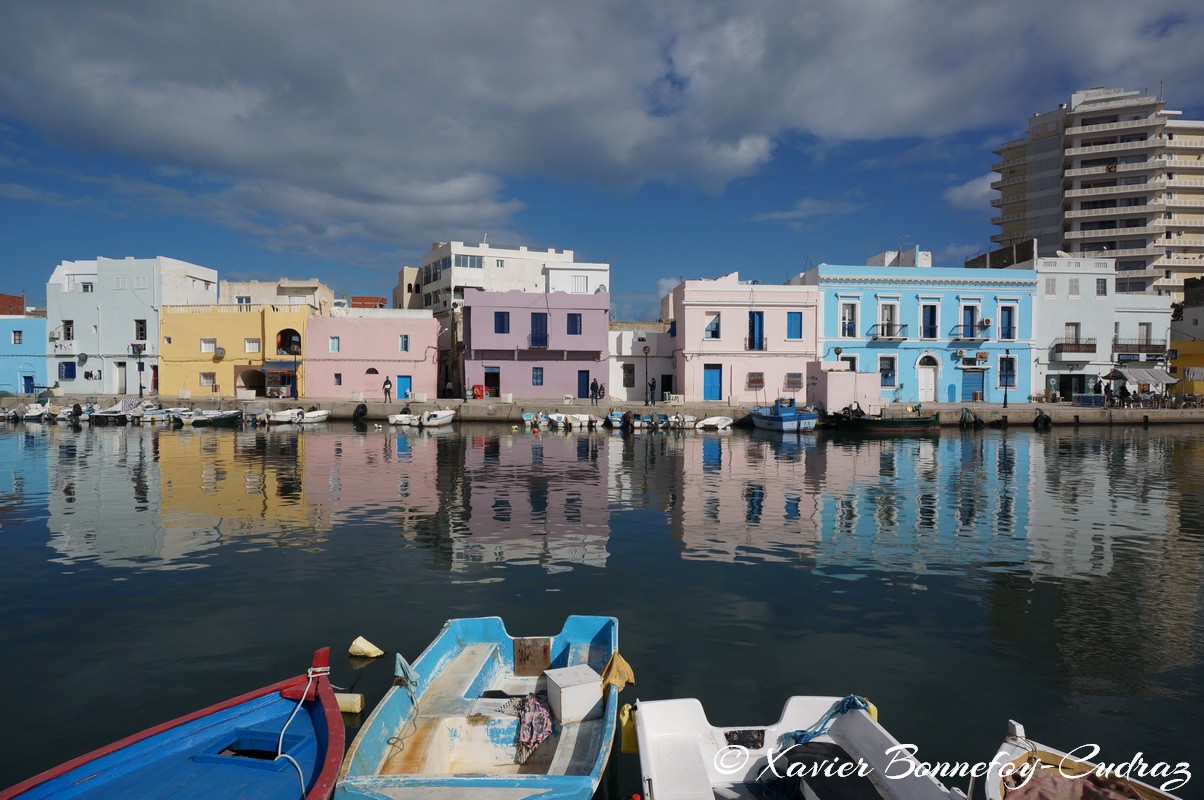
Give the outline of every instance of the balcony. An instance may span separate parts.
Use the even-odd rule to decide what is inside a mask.
[[[1091,146],[1068,148],[1064,151],[1064,156],[1069,157],[1079,155],[1085,155],[1098,153],[1119,152],[1138,150],[1165,146],[1167,142],[1166,136],[1156,136],[1144,140],[1131,142],[1122,142]]]
[[[1017,336],[1017,328],[1014,326],[999,326],[998,331],[998,338],[1001,342],[1005,343],[1016,340]]]
[[[1137,129],[1160,126],[1164,121],[1160,117],[1153,116],[1135,120],[1127,120],[1108,123],[1067,127],[1064,131],[1064,136],[1069,136],[1112,131]]]
[[[549,339],[548,334],[531,334],[528,338],[528,347],[531,349],[547,349],[549,344]]]
[[[1065,170],[1063,177],[1068,178],[1102,174],[1147,171],[1160,169],[1162,162],[1152,159],[1147,161],[1124,164],[1118,163],[1116,164],[1074,168]]]
[[[1168,347],[1166,340],[1114,338],[1112,344],[1112,354],[1130,353],[1163,355]]]
[[[841,321],[839,328],[839,337],[849,339],[860,338],[857,331],[856,322],[848,321]]]
[[[1165,230],[1160,226],[1153,226],[1105,228],[1090,230],[1081,230],[1067,231],[1063,235],[1066,240],[1096,238],[1114,239],[1119,236],[1162,236]]]
[[[902,341],[908,338],[907,333],[907,325],[895,323],[884,322],[871,326],[869,333],[871,339],[878,340]]]
[[[1097,350],[1096,338],[1061,338],[1053,341],[1052,354],[1058,361],[1092,361]]]
[[[950,338],[954,340],[984,341],[989,339],[989,322],[980,322],[972,324],[965,324],[955,325],[950,334]]]
[[[1165,211],[1167,202],[1175,202],[1171,201],[1160,201],[1137,206],[1115,206],[1106,208],[1069,210],[1064,212],[1064,218],[1068,219],[1092,217],[1112,216],[1131,217],[1135,214],[1142,215],[1152,213],[1159,213]]]
[[[745,351],[765,351],[767,348],[767,339],[763,336],[758,337],[745,337]]]
[[[1114,186],[1068,189],[1063,195],[1067,198],[1139,194],[1167,188],[1167,180],[1157,179],[1140,183],[1126,184]]]

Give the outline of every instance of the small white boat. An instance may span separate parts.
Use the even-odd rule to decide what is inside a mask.
[[[105,409],[93,411],[90,415],[90,422],[95,425],[106,425],[110,424],[119,425],[126,425],[129,419],[129,412],[125,409],[122,401],[118,400],[115,404]]]
[[[1005,798],[1072,797],[1086,796],[1138,798],[1142,800],[1179,800],[1171,792],[1179,789],[1191,778],[1190,773],[1185,774],[1188,764],[1158,764],[1150,757],[1145,770],[1133,770],[1130,777],[1118,777],[1108,768],[1084,759],[1097,756],[1094,746],[1078,748],[1072,755],[1026,738],[1024,727],[1015,721],[1009,721],[1008,733],[987,773],[985,795],[988,800],[1001,800]],[[1158,784],[1157,788],[1137,779],[1147,774],[1156,775],[1149,779]]]
[[[319,424],[328,421],[331,411],[327,409],[318,409],[314,408],[304,412],[301,417],[298,424],[305,425]]]
[[[708,417],[696,423],[695,428],[701,430],[727,430],[732,427],[733,421],[732,417],[722,416]]]
[[[598,425],[598,418],[591,414],[568,414],[568,421],[572,428],[580,430],[588,430]]]
[[[452,422],[456,414],[455,410],[449,409],[444,409],[440,410],[432,410],[424,412],[421,416],[420,423],[421,427],[438,427],[448,425]]]
[[[678,413],[671,416],[669,420],[671,429],[694,429],[697,421],[697,416]]]
[[[661,800],[751,800],[756,797],[841,798],[874,798],[878,800],[952,800],[959,797],[930,775],[919,776],[920,766],[876,720],[876,709],[861,697],[851,696],[845,698],[795,696],[788,699],[779,721],[769,726],[713,727],[697,698],[637,702],[634,712],[645,796]],[[836,769],[848,764],[840,775]]]
[[[534,412],[524,412],[521,417],[525,426],[533,428],[547,425],[548,419],[544,413],[540,411]]]
[[[554,412],[546,415],[549,426],[553,429],[563,429],[566,425],[568,416],[560,412]]]
[[[26,405],[21,415],[22,420],[26,422],[42,422],[49,410],[49,406],[34,402]]]
[[[420,421],[420,415],[408,413],[388,414],[388,424],[395,426],[408,426],[415,427],[419,425]]]

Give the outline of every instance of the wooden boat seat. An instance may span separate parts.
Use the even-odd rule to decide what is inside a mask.
[[[803,781],[820,800],[880,800],[886,796],[870,778],[855,774],[843,777],[808,774],[803,777]],[[857,762],[843,747],[831,742],[814,741],[795,746],[786,754],[784,761],[791,765],[799,764],[809,767],[818,764]],[[786,764],[779,761],[781,772],[787,769]]]

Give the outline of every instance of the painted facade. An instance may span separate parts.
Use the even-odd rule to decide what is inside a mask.
[[[491,396],[512,396],[516,398],[588,398],[590,382],[595,379],[602,383],[608,378],[607,349],[609,294],[534,293],[519,291],[502,292],[470,292],[465,295],[464,316],[464,352],[463,373],[467,387],[481,386],[487,388]]]
[[[145,259],[106,259],[59,263],[47,284],[47,334],[50,356],[48,381],[58,381],[65,392],[77,394],[132,394],[153,393],[160,390],[160,310],[163,306],[214,303],[217,298],[217,271],[165,257]]]
[[[392,382],[392,398],[400,401],[407,399],[408,394],[433,398],[437,396],[437,346],[438,324],[427,310],[363,309],[335,309],[335,316],[309,319],[305,334],[305,395],[318,398],[342,398],[383,399],[382,386],[386,376]]]
[[[878,375],[881,402],[1002,402],[1006,393],[1020,403],[1030,398],[1033,357],[1033,296],[1036,274],[1031,270],[987,270],[917,266],[843,266],[822,264],[791,279],[791,283],[817,287],[821,295],[823,327],[820,342],[823,360],[846,360],[853,371]],[[909,263],[926,263],[918,257]]]
[[[671,305],[676,334],[675,354],[676,388],[686,402],[719,401],[734,404],[770,401],[781,395],[805,398],[806,363],[816,360],[819,325],[819,289],[808,285],[761,285],[754,281],[741,281],[735,272],[715,280],[685,280],[671,291]]]
[[[35,394],[54,383],[47,375],[47,321],[44,317],[14,316],[0,316],[0,397],[21,394]]]
[[[334,291],[317,279],[292,279],[282,278],[275,281],[220,281],[218,302],[222,304],[286,306],[307,306],[314,315],[326,315],[335,304]]]
[[[1185,296],[1180,319],[1172,323],[1170,347],[1175,355],[1172,365],[1179,382],[1174,389],[1176,393],[1197,395],[1204,394],[1204,279],[1190,279],[1185,280]]]
[[[670,322],[621,322],[611,321],[609,325],[608,339],[609,365],[609,379],[605,381],[605,398],[629,402],[646,402],[649,377],[657,380],[658,402],[662,401],[665,393],[677,393],[673,356],[677,330]],[[648,347],[648,353],[644,354],[643,347]]]
[[[161,394],[170,397],[220,397],[293,396],[294,385],[304,395],[304,359],[306,352],[302,346],[310,312],[308,306],[223,305],[166,306],[162,310]]]

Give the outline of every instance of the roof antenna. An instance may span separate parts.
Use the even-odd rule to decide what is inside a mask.
[[[487,245],[488,241],[488,232],[486,231],[483,238],[482,243]]]

